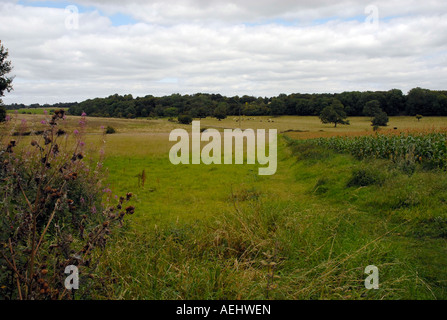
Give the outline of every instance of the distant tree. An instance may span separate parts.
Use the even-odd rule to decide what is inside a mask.
[[[178,109],[175,107],[171,107],[164,110],[164,115],[167,117],[174,117],[178,116]]]
[[[193,119],[192,118],[190,115],[179,115],[178,118],[179,123],[184,124],[191,124]]]
[[[344,107],[342,103],[338,100],[334,99],[331,105],[328,106],[323,109],[319,117],[323,124],[324,123],[334,123],[334,127],[337,127],[337,124],[342,124],[349,125],[349,121],[345,119],[347,119],[347,115],[345,111],[344,112]]]
[[[402,91],[398,89],[393,89],[386,92],[386,106],[384,106],[384,110],[387,114],[392,115],[397,115],[402,112],[405,111],[405,97]]]
[[[380,111],[376,113],[371,121],[373,127],[382,126],[387,126],[387,125],[389,121],[388,115],[383,111]]]
[[[222,102],[218,104],[218,105],[214,111],[214,117],[216,117],[220,122],[223,118],[224,120],[227,116],[227,110],[226,103]]]
[[[381,107],[380,106],[380,102],[377,100],[373,100],[366,103],[364,108],[363,109],[363,114],[366,116],[370,117],[374,117],[376,113],[378,113],[382,111]]]
[[[274,115],[282,115],[285,113],[286,109],[285,103],[284,100],[278,97],[279,98],[273,98],[269,106],[271,111],[271,114]]]
[[[417,113],[416,117],[419,122],[423,117],[422,115],[418,114]]]
[[[0,97],[4,96],[5,91],[9,92],[13,89],[12,86],[13,77],[7,77],[6,75],[11,72],[12,68],[10,61],[6,60],[9,54],[7,48],[6,50],[2,44],[0,47]],[[0,100],[0,122],[5,121],[6,116],[6,112],[1,99]]]

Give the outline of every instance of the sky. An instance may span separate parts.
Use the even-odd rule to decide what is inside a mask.
[[[62,0],[0,0],[0,39],[9,52],[15,78],[13,84],[14,90],[2,98],[4,103],[41,103],[71,102],[116,94],[130,94],[134,96],[206,93],[219,93],[226,96],[245,95],[269,97],[284,93],[312,93],[400,89],[405,93],[412,88],[421,87],[436,90],[447,90],[447,0],[379,0],[375,1],[285,0],[270,1],[266,0],[225,1],[219,0],[127,0]]]

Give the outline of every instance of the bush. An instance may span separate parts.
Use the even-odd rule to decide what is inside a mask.
[[[65,143],[63,135],[58,135],[58,122],[64,118],[64,110],[56,110],[42,135],[28,144],[19,146],[17,142],[6,136],[8,142],[0,150],[0,161],[2,165],[0,172],[0,249],[0,297],[7,299],[71,299],[72,295],[66,289],[64,283],[66,278],[65,267],[73,265],[78,267],[81,287],[77,296],[88,297],[92,288],[102,288],[100,281],[105,281],[92,275],[99,264],[98,249],[104,249],[113,228],[122,225],[124,216],[134,212],[134,208],[130,206],[123,210],[124,201],[131,199],[131,194],[121,198],[113,205],[108,201],[102,202],[104,193],[110,196],[109,191],[101,187],[103,176],[101,155],[98,161],[85,163],[83,159],[87,156],[82,139],[85,131],[86,119],[82,117],[79,130],[74,131],[75,144]]]
[[[191,124],[193,119],[192,118],[190,115],[179,115],[178,118],[179,123],[184,124]]]
[[[113,127],[109,126],[107,126],[105,133],[108,134],[112,134],[116,133],[116,131]]]
[[[382,111],[380,111],[376,113],[371,121],[373,127],[380,126],[387,126],[389,119],[386,113]]]
[[[347,184],[347,187],[362,187],[372,185],[382,185],[385,179],[383,175],[377,169],[371,168],[360,168],[353,171],[352,175]]]

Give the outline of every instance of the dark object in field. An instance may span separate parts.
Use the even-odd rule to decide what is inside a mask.
[[[280,133],[296,132],[309,132],[309,130],[303,130],[295,129],[297,130],[291,129],[289,129]],[[321,129],[320,131],[322,131]]]
[[[59,129],[56,133],[57,136],[65,135],[66,133],[67,132],[61,129]]]
[[[107,126],[106,131],[105,133],[108,134],[112,134],[116,133],[116,131],[113,127],[109,126]]]
[[[13,136],[27,136],[31,135],[31,132],[27,131],[28,132],[15,132],[14,131]]]

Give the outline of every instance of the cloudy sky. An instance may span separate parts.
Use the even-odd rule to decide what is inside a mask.
[[[158,96],[174,93],[188,94],[203,92],[236,95],[274,96],[283,93],[299,92],[304,93],[400,89],[405,92],[417,86],[433,89],[447,89],[447,0],[378,0],[374,1],[288,0],[247,0],[243,1],[201,0],[128,0],[74,0],[70,1],[0,0],[0,39],[9,52],[14,68],[14,91],[3,97],[4,103],[47,103],[77,101],[119,93],[143,96],[150,94]]]

